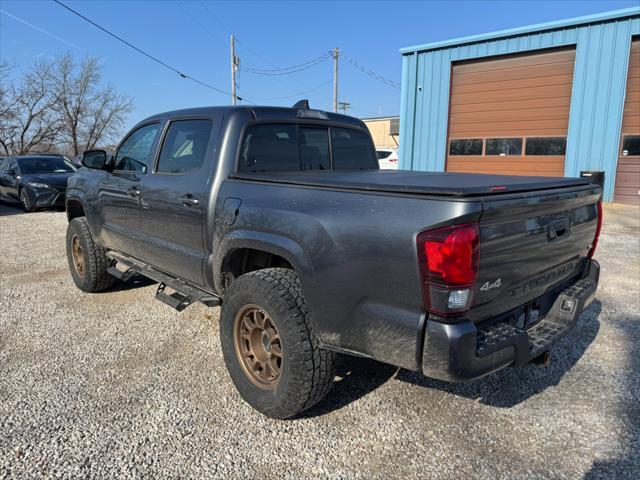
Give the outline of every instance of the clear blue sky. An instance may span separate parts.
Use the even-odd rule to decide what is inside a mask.
[[[229,30],[239,38],[238,51],[242,65],[274,68],[307,62],[337,46],[357,62],[398,83],[401,75],[401,47],[634,6],[638,0],[580,1],[469,1],[397,2],[389,1],[361,2],[213,2],[164,0],[160,1],[66,1],[71,7],[167,63],[194,77],[228,91],[230,87],[229,54]],[[87,54],[97,57],[104,67],[104,79],[134,98],[135,108],[128,121],[130,125],[155,112],[192,106],[229,104],[229,98],[186,80],[143,57],[51,1],[0,1],[0,59],[16,64],[18,73],[39,58],[70,52],[80,58]],[[279,77],[269,77],[240,72],[239,93],[261,104],[290,105],[298,98],[279,98],[314,88],[332,79],[332,63],[328,60],[297,74]],[[340,100],[352,103],[351,114],[361,117],[399,114],[400,92],[368,76],[341,59],[340,68]],[[310,99],[312,107],[330,109],[332,87],[329,83],[314,91],[297,96]],[[52,37],[11,17],[16,17],[50,33]]]

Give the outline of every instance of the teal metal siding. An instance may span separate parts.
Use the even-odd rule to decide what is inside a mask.
[[[605,170],[605,184],[604,197],[606,201],[612,201],[617,166],[626,83],[632,35],[640,33],[640,18],[584,27],[578,33],[578,37],[569,125],[565,170],[565,176],[578,176],[581,170]]]
[[[403,58],[400,136],[400,169],[443,171],[445,167],[450,86],[452,62],[463,60],[567,46],[574,46],[576,50],[565,167],[565,176],[577,176],[581,170],[604,170],[606,178],[604,199],[611,202],[613,195],[631,40],[631,36],[640,34],[640,9],[634,9],[632,14],[620,19],[605,14],[606,21],[564,27],[556,30],[539,31],[496,39],[492,33],[484,40],[420,51],[420,46],[414,51],[406,48]]]

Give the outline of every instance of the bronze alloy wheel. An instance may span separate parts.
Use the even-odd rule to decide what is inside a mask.
[[[85,261],[83,253],[83,249],[81,244],[80,239],[77,235],[74,235],[72,239],[72,243],[71,247],[73,260],[77,273],[81,276],[83,276],[85,268]]]
[[[244,372],[254,385],[266,390],[270,390],[276,387],[282,368],[282,347],[279,335],[271,318],[259,305],[249,304],[242,307],[236,315],[234,325],[234,342],[236,354]]]

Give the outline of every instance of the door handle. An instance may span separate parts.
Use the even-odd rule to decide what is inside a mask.
[[[129,188],[128,193],[129,195],[133,197],[137,197],[141,195],[141,192],[138,186],[133,186]]]
[[[189,207],[195,207],[199,205],[199,200],[196,198],[191,194],[187,194],[183,196],[182,195],[181,200],[182,204]]]

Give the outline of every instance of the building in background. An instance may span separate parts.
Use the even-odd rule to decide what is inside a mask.
[[[376,148],[391,149],[398,149],[399,123],[399,116],[391,116],[387,117],[364,118],[362,120],[368,128],[372,136]]]
[[[403,58],[400,142],[400,169],[554,176],[579,176],[580,171],[605,171],[605,201],[640,204],[640,8],[633,8],[401,49]]]

